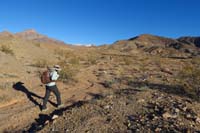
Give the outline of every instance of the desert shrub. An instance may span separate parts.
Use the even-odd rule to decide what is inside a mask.
[[[70,81],[74,80],[74,77],[78,71],[78,65],[74,65],[78,63],[78,62],[75,61],[77,60],[74,60],[70,62],[66,60],[61,60],[58,62],[56,63],[61,66],[62,70],[59,72],[60,78],[59,76],[59,80],[65,83],[69,82]]]
[[[1,51],[7,54],[14,55],[14,53],[12,49],[8,46],[6,45],[2,45],[0,49]]]
[[[182,85],[187,94],[189,94],[192,98],[200,100],[200,68],[196,67],[192,65],[188,65],[184,67],[183,68],[177,75],[176,79],[180,85]]]
[[[108,82],[107,80],[103,82],[102,85],[106,88],[111,88],[111,87],[113,83],[113,82],[109,80]]]
[[[113,85],[117,83],[120,83],[120,79],[117,78],[113,78],[115,79],[106,80],[102,83],[101,84],[106,88],[112,88],[112,84]]]
[[[72,57],[74,57],[75,56],[73,52],[68,50],[56,49],[54,52],[55,54],[60,56],[66,59]]]
[[[36,60],[34,64],[33,65],[33,66],[41,68],[47,67],[49,64],[49,62],[47,60],[43,59],[39,59],[37,60]]]
[[[35,46],[40,47],[41,47],[41,44],[39,43],[35,43]]]
[[[74,58],[66,59],[61,59],[56,63],[59,65],[63,68],[69,66],[69,65],[74,67],[78,67],[80,63],[80,59],[77,57],[72,57]]]
[[[197,67],[200,65],[200,58],[199,57],[195,57],[197,58],[193,58],[191,61],[191,65],[192,64]]]
[[[69,63],[73,65],[79,65],[80,59],[78,57],[74,57],[70,59],[69,58]]]
[[[63,56],[65,51],[60,49],[56,49],[55,51],[54,49],[54,53],[58,55]]]
[[[90,55],[87,56],[87,62],[89,65],[93,65],[97,63],[98,57],[95,55],[90,54]]]
[[[62,69],[59,74],[60,75],[59,80],[65,83],[69,82],[70,81],[75,80],[74,77],[76,75],[78,71],[76,68],[67,66],[67,67],[62,68]]]

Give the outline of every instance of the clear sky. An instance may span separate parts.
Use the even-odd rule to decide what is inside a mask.
[[[163,36],[176,38],[182,36],[200,36],[200,0],[0,0],[0,31],[7,30],[14,33],[29,29],[34,29],[40,33],[56,39],[61,40],[67,43],[76,44],[94,44],[98,45],[103,44],[109,44],[121,39],[127,39],[142,34],[146,33]]]

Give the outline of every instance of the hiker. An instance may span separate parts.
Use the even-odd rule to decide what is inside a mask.
[[[49,68],[48,72],[49,70],[50,82],[46,84],[45,83],[46,89],[46,91],[45,96],[43,101],[42,110],[42,111],[46,111],[47,109],[46,105],[49,98],[51,92],[53,92],[55,94],[57,101],[57,107],[59,108],[63,106],[61,103],[61,99],[59,90],[58,89],[56,83],[57,78],[58,80],[59,74],[58,74],[60,70],[61,72],[61,69],[59,65],[55,65],[53,68]]]

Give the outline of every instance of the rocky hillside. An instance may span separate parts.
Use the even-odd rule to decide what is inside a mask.
[[[15,36],[28,40],[30,40],[41,43],[51,43],[49,44],[53,43],[61,45],[65,45],[65,43],[61,41],[54,39],[48,37],[44,35],[42,35],[38,33],[33,29],[29,29],[31,30],[28,30],[21,32],[15,34]]]
[[[127,40],[121,40],[116,42],[109,47],[112,49],[114,49],[119,50],[123,52],[135,52],[136,49],[138,49],[144,52],[151,54],[155,54],[163,56],[177,56],[179,57],[184,56],[182,57],[200,55],[199,42],[199,38],[197,37],[185,37],[177,39],[174,39],[157,36],[146,34],[142,34],[142,35],[131,38]]]
[[[196,47],[200,47],[200,37],[181,37],[177,39],[178,41],[191,45],[195,45]]]

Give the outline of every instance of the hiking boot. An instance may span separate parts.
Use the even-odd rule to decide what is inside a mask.
[[[64,104],[61,104],[56,107],[58,108],[63,108],[64,106]]]

